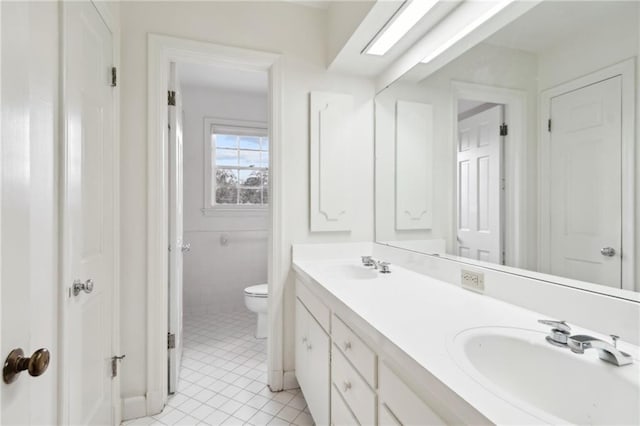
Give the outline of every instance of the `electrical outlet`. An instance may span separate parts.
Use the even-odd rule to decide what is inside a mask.
[[[461,272],[461,281],[462,287],[468,289],[480,292],[484,292],[484,275],[483,273],[466,270],[463,269]]]

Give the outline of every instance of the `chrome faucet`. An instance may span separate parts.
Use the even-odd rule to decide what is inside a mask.
[[[388,262],[380,261],[378,262],[377,263],[377,267],[375,268],[379,269],[379,272],[385,274],[391,273],[390,266],[391,264]]]
[[[391,272],[390,267],[391,264],[389,262],[379,261],[374,260],[371,256],[361,256],[362,264],[368,267],[372,267],[382,273],[386,274]]]
[[[376,263],[372,256],[361,256],[361,260],[363,265],[368,267],[372,266],[376,267]]]
[[[539,323],[547,325],[552,327],[552,328],[548,336],[546,336],[546,340],[551,344],[556,346],[565,347],[567,346],[567,342],[570,335],[571,328],[565,321],[545,320],[538,320]]]
[[[570,337],[569,338],[567,344],[571,351],[578,354],[583,354],[586,349],[597,349],[601,360],[611,363],[617,366],[623,366],[633,363],[633,358],[628,354],[616,348],[619,336],[611,335],[612,343],[609,343],[594,337],[586,335],[575,335]]]

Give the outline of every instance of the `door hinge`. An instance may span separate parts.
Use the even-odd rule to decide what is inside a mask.
[[[174,333],[168,333],[168,339],[167,343],[168,345],[168,349],[175,349],[176,345],[175,337],[176,337]]]
[[[504,251],[502,251],[502,263],[500,264],[505,265],[506,265],[506,252]]]
[[[112,87],[116,87],[117,85],[117,69],[116,67],[112,67],[111,70],[111,85]]]
[[[508,134],[508,126],[506,123],[502,123],[504,124],[500,125],[500,136],[507,136]]]
[[[125,358],[126,354],[124,354],[120,356],[113,356],[111,360],[111,377],[114,378],[117,376],[118,372],[118,362]]]
[[[500,179],[501,185],[501,190],[505,190],[506,186],[506,180],[504,177]]]
[[[550,119],[548,119],[548,132],[551,132],[552,122],[552,120]]]
[[[168,91],[168,105],[171,106],[175,106],[176,104],[176,92],[174,91]]]

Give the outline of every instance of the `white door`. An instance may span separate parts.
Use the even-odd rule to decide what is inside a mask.
[[[503,105],[498,105],[458,122],[457,173],[457,252],[459,256],[495,263],[503,263],[502,212],[502,138],[500,134],[500,126],[503,122]]]
[[[552,98],[550,106],[550,115],[552,122],[550,138],[550,186],[550,273],[562,276],[621,288],[621,234],[622,222],[621,199],[621,77],[619,76]]]
[[[169,141],[169,189],[170,193],[169,202],[169,236],[170,240],[169,263],[169,331],[174,347],[169,349],[169,393],[174,393],[177,387],[182,351],[182,332],[183,252],[188,250],[189,246],[184,244],[183,237],[183,150],[182,109],[181,96],[175,63],[171,64],[169,87],[173,95],[173,105],[168,105]]]
[[[50,351],[50,364],[42,376],[32,377],[24,370],[11,385],[0,382],[0,425],[40,424],[49,425],[58,424],[58,366],[60,362],[57,342],[58,298],[58,209],[57,192],[58,68],[59,41],[58,36],[58,5],[54,2],[0,2],[1,28],[1,118],[0,191],[2,201],[0,211],[0,246],[1,311],[0,356],[3,363],[11,350],[21,348],[28,357],[41,347]]]
[[[115,288],[114,203],[114,89],[111,85],[112,51],[112,35],[91,2],[65,2],[63,6],[64,40],[64,124],[65,139],[62,163],[63,207],[63,284],[68,291],[63,301],[65,356],[63,422],[76,425],[84,424],[99,425],[115,423],[112,389],[116,384],[112,379],[112,358],[114,354],[114,292]],[[85,289],[72,290],[74,281]]]

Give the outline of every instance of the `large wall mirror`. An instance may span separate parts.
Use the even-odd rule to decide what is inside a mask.
[[[539,4],[436,69],[428,64],[420,63],[376,96],[376,242],[386,244],[572,285],[587,282],[590,287],[617,295],[640,290],[638,277],[640,224],[637,212],[640,183],[638,137],[638,57],[640,49],[640,2],[586,1],[546,1]]]

